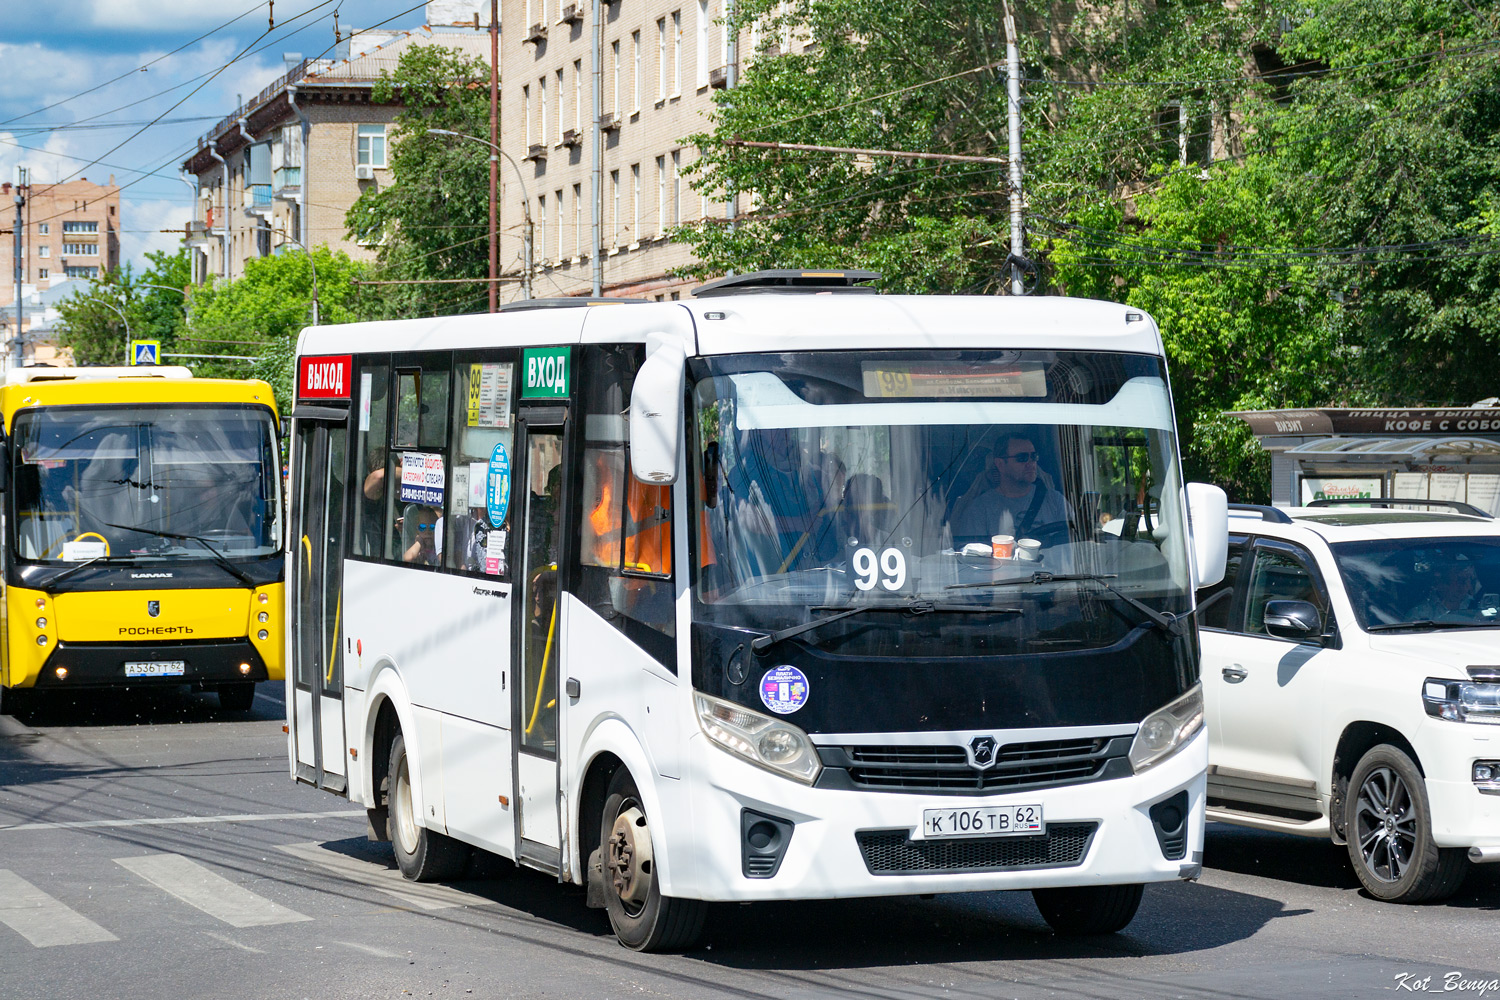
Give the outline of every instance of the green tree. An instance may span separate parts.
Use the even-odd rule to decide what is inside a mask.
[[[60,344],[72,347],[77,364],[126,364],[127,328],[135,340],[159,340],[164,352],[174,352],[185,321],[184,302],[192,272],[187,250],[171,252],[153,251],[146,254],[149,266],[137,276],[129,263],[92,282],[58,305],[61,321]]]
[[[284,406],[291,398],[292,362],[297,335],[311,323],[314,279],[316,283],[320,323],[349,323],[359,318],[358,291],[353,282],[364,274],[365,266],[350,259],[347,254],[320,246],[309,256],[300,250],[246,261],[244,277],[227,283],[215,282],[196,290],[191,300],[191,320],[179,343],[194,348],[190,353],[229,355],[257,359],[251,363],[226,360],[205,361],[196,368],[200,374],[233,378],[258,377],[271,383]]]
[[[427,133],[434,128],[487,138],[489,115],[489,66],[484,62],[437,44],[409,47],[402,55],[395,73],[384,72],[371,94],[379,102],[401,101],[402,107],[391,135],[390,167],[394,180],[388,187],[366,189],[345,217],[351,238],[377,245],[377,260],[370,279],[405,282],[429,279],[477,279],[469,283],[379,285],[367,301],[372,314],[388,318],[472,312],[487,300],[489,151],[481,144]],[[514,266],[521,245],[518,228],[502,234],[502,270]]]

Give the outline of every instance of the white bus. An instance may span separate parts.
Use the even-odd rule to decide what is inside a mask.
[[[475,847],[584,886],[628,948],[686,948],[700,933],[708,903],[1028,889],[1060,933],[1112,933],[1133,918],[1145,883],[1198,877],[1201,870],[1206,759],[1193,591],[1222,577],[1227,531],[1222,491],[1183,484],[1161,337],[1149,316],[1116,304],[1055,298],[906,297],[872,294],[867,272],[759,272],[705,285],[691,302],[528,302],[498,314],[316,327],[301,334],[293,431],[288,698],[292,774],[366,806],[372,839],[390,839],[404,875],[422,881],[460,875]]]

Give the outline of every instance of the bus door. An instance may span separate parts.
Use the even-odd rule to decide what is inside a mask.
[[[287,671],[290,730],[294,741],[295,779],[339,793],[347,790],[343,707],[342,578],[348,412],[335,407],[299,407],[294,411],[292,507],[289,543],[292,549],[290,628],[293,667]]]
[[[516,455],[521,467],[512,471],[513,493],[519,502],[521,519],[519,532],[520,600],[514,602],[513,663],[519,665],[520,683],[513,685],[517,796],[517,858],[554,872],[560,870],[559,777],[559,677],[563,628],[559,618],[559,568],[562,564],[562,500],[565,408],[553,407],[521,407],[517,417]]]

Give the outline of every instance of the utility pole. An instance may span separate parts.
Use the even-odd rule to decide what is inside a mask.
[[[491,0],[491,19],[489,30],[491,46],[490,103],[490,143],[492,147],[489,166],[489,279],[488,301],[489,312],[494,313],[498,310],[499,226],[498,191],[499,161],[494,151],[499,145],[498,99],[499,95],[499,35],[498,0]]]
[[[12,368],[19,369],[23,364],[23,346],[22,335],[23,313],[23,232],[24,228],[22,211],[25,201],[22,191],[28,182],[28,170],[23,167],[17,167],[17,185],[14,200],[16,212],[14,232],[14,274],[16,315],[15,320],[15,333],[12,345]]]
[[[593,123],[592,127],[591,190],[591,241],[590,245],[591,293],[594,297],[603,297],[602,226],[602,144],[603,140],[602,121],[602,13],[600,0],[592,0],[591,7],[592,38],[591,45],[592,105]]]
[[[1009,3],[1004,2],[1004,25],[1006,37],[1009,140],[1009,166],[1011,295],[1024,295],[1024,276],[1021,262],[1024,258],[1023,199],[1022,181],[1020,64],[1014,19]]]

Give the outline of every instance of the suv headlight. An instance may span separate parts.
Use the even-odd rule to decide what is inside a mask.
[[[1184,694],[1150,715],[1141,723],[1128,755],[1135,773],[1140,773],[1161,762],[1175,753],[1203,728],[1204,714],[1201,683],[1197,683]]]
[[[1423,706],[1429,716],[1452,721],[1491,724],[1500,724],[1500,672],[1494,667],[1469,667],[1472,680],[1466,681],[1429,677],[1424,682],[1422,690]]]
[[[708,695],[697,693],[695,699],[700,726],[711,741],[731,753],[760,767],[810,785],[815,782],[821,770],[821,764],[810,740],[802,730],[785,722]]]

